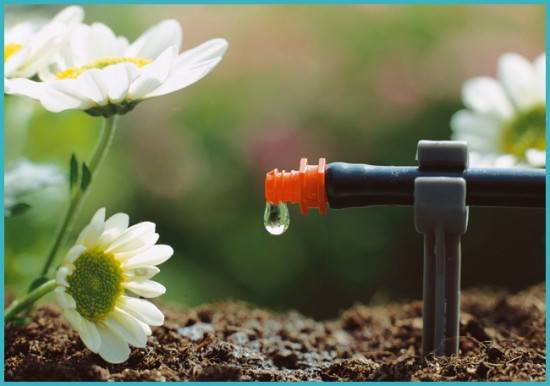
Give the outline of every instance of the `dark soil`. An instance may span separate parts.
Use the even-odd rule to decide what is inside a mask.
[[[349,380],[545,380],[545,303],[544,284],[515,295],[477,291],[463,293],[460,350],[460,357],[422,359],[420,354],[422,319],[420,302],[403,305],[391,305],[374,307],[356,306],[344,312],[338,320],[318,322],[294,313],[277,314],[238,303],[213,304],[190,310],[167,310],[166,325],[155,329],[145,349],[134,349],[127,363],[120,365],[109,365],[85,348],[78,337],[60,315],[57,308],[43,307],[34,312],[31,323],[22,328],[7,325],[5,329],[5,376],[6,380],[230,380],[279,380],[283,381],[310,380],[340,381]]]

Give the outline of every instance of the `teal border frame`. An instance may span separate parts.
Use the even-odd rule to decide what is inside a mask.
[[[134,0],[120,0],[116,1],[102,0],[91,1],[45,0],[3,0],[0,12],[2,27],[4,26],[4,5],[16,5],[20,4],[37,5],[43,5],[82,4],[86,5],[105,4],[195,4],[239,5],[268,4],[274,5],[315,4],[335,5],[356,4],[389,4],[397,5],[401,4],[420,5],[483,5],[490,4],[515,5],[536,4],[545,5],[545,20],[546,52],[550,45],[550,31],[548,27],[550,20],[550,0],[513,1],[509,0],[487,0],[483,1],[469,0],[445,0],[441,1],[431,0],[418,1],[396,0],[369,1],[353,0],[340,1],[336,0],[299,0],[295,1],[253,0],[200,0],[194,1],[162,0],[158,1]],[[0,261],[1,265],[0,269],[1,275],[0,303],[3,310],[5,306],[4,301],[4,222],[2,221],[0,228],[1,233],[0,237],[1,249]],[[0,178],[4,179],[4,93],[1,98],[2,107],[0,114],[2,135],[0,139],[0,153],[1,157]],[[548,242],[550,238],[550,231],[548,227],[550,220],[550,211],[546,206],[546,279],[550,276],[550,268],[548,256]],[[0,362],[2,366],[0,373],[0,382],[4,384],[4,327],[0,333],[0,343],[2,348],[0,354]],[[548,307],[546,307],[546,372],[550,363],[548,356],[550,341],[548,334],[550,326]],[[546,135],[548,138],[550,131],[550,116],[547,108],[546,115]],[[95,385],[107,382],[67,382],[88,385]],[[550,82],[547,76],[546,85],[547,101],[550,94]],[[126,382],[123,384],[159,384],[156,382]],[[226,382],[200,382],[205,385],[226,384]],[[6,382],[6,383],[22,385],[36,383],[34,382]],[[35,382],[42,385],[58,385],[58,382]],[[546,304],[550,296],[550,288],[546,283]],[[3,182],[0,186],[0,196],[3,203],[4,191]],[[513,382],[514,385],[520,384],[546,383],[544,382]],[[546,189],[546,202],[550,202],[550,190]],[[4,205],[0,206],[0,213],[4,219]],[[444,384],[461,384],[466,382],[452,381]],[[392,384],[408,384],[411,382],[392,382]],[[385,382],[364,382],[370,384],[382,384]],[[550,66],[547,61],[546,66],[547,75],[549,72]],[[546,148],[547,160],[550,154],[550,150]],[[550,179],[548,173],[546,177],[547,187]],[[233,382],[233,384],[247,384],[247,382]],[[276,383],[295,384],[292,382],[274,382]],[[492,384],[492,382],[481,382],[478,384]],[[349,382],[335,382],[339,384],[346,384]],[[4,78],[2,77],[2,89],[4,86]],[[3,327],[4,322],[2,313],[1,318]],[[3,41],[4,28],[2,28],[2,39]]]

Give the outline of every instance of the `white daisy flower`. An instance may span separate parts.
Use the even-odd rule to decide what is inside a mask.
[[[130,351],[129,345],[142,348],[146,346],[147,338],[151,333],[151,326],[161,326],[164,321],[164,316],[160,310],[150,302],[137,297],[126,295],[126,290],[146,299],[156,297],[165,293],[165,287],[150,279],[160,271],[156,266],[168,260],[173,254],[172,248],[166,245],[155,245],[159,236],[155,231],[155,223],[143,222],[129,227],[129,216],[123,213],[118,213],[105,220],[105,208],[96,211],[91,221],[81,232],[75,244],[68,252],[56,275],[56,282],[58,286],[55,290],[58,303],[63,309],[65,317],[78,332],[85,346],[94,353],[98,353],[105,361],[112,363],[122,363],[128,359]]]
[[[4,204],[5,216],[9,216],[12,210],[19,202],[23,196],[48,187],[63,184],[65,180],[64,176],[58,167],[53,165],[33,163],[25,159],[21,159],[14,164],[4,175]]]
[[[50,64],[66,42],[72,28],[83,20],[84,16],[84,12],[81,7],[76,6],[72,6],[64,9],[60,12],[49,22],[41,26],[35,23],[29,22],[24,22],[17,24],[10,28],[4,30],[4,77],[9,78],[30,78],[34,76],[46,66]]]
[[[546,58],[544,53],[532,63],[520,55],[509,53],[499,58],[497,79],[486,77],[479,77],[468,80],[464,85],[462,91],[463,101],[467,109],[456,112],[450,121],[454,139],[467,141],[472,152],[470,161],[473,166],[485,166],[508,167],[518,165],[527,166],[544,167],[546,163],[545,149],[546,111]]]
[[[93,115],[110,116],[114,114],[123,114],[132,109],[139,101],[177,91],[198,81],[212,70],[221,60],[228,46],[224,39],[213,39],[194,48],[179,54],[182,38],[181,26],[174,20],[166,20],[148,30],[130,45],[124,37],[116,36],[105,24],[80,25],[74,30],[68,48],[54,65],[39,74],[45,82],[36,82],[24,79],[9,81],[7,87],[7,93],[25,96],[38,100],[49,111],[58,112],[70,109],[84,110]]]

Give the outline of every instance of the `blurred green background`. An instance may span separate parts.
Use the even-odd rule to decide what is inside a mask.
[[[291,207],[291,228],[281,237],[270,236],[263,227],[263,180],[267,170],[296,168],[302,155],[313,161],[324,155],[330,161],[412,165],[418,139],[448,139],[450,115],[461,107],[460,92],[463,81],[477,75],[495,75],[497,58],[507,51],[518,52],[532,59],[544,50],[544,7],[536,5],[450,6],[126,6],[85,6],[86,22],[102,21],[132,41],[146,28],[166,18],[176,18],[183,25],[185,50],[214,37],[225,37],[231,45],[225,58],[211,74],[188,89],[143,103],[121,119],[115,143],[78,218],[77,232],[99,207],[106,206],[109,213],[129,212],[132,223],[147,220],[156,222],[161,242],[172,245],[176,252],[157,277],[169,289],[162,300],[190,306],[223,299],[237,299],[280,310],[293,308],[315,317],[331,317],[356,302],[377,303],[422,297],[422,239],[415,231],[411,207],[377,207],[329,211],[323,218],[314,212],[302,218],[297,207]],[[543,210],[471,208],[468,232],[463,239],[462,287],[497,286],[517,290],[545,279],[545,226]],[[77,111],[56,114],[47,112],[37,104],[18,98],[6,97],[5,166],[24,155],[34,161],[56,163],[66,170],[71,152],[86,160],[97,138],[102,121]],[[39,270],[56,225],[65,210],[66,188],[47,190],[32,197],[33,210],[5,221],[6,284],[11,291],[22,292]],[[7,17],[51,16],[61,8],[46,6],[7,6]]]

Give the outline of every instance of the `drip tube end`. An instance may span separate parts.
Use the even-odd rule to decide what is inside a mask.
[[[320,158],[318,165],[308,165],[306,158],[302,158],[300,161],[299,171],[293,170],[289,172],[284,171],[280,172],[278,169],[274,169],[266,174],[265,183],[265,197],[266,201],[273,204],[286,203],[300,204],[301,214],[306,215],[310,208],[318,208],[321,214],[325,214],[327,210],[327,198],[325,188],[325,178],[326,162],[325,158]]]

